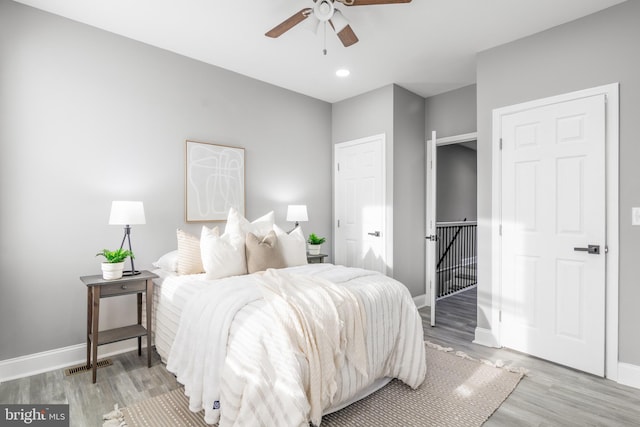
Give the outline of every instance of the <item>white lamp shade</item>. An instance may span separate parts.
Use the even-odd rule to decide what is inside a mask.
[[[125,225],[146,224],[143,202],[139,201],[113,201],[112,203],[109,221],[109,225]]]
[[[306,205],[289,205],[287,211],[287,215],[286,220],[291,222],[308,221],[307,209]]]

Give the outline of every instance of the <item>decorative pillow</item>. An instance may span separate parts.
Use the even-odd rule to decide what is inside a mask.
[[[274,223],[273,229],[278,239],[278,244],[285,263],[286,267],[290,267],[307,264],[306,243],[305,237],[300,226],[297,227],[288,234]]]
[[[200,240],[195,236],[180,229],[177,229],[177,244],[178,258],[177,271],[179,275],[198,274],[204,272],[200,251]]]
[[[274,224],[274,212],[272,211],[253,221],[254,222],[249,222],[246,218],[239,214],[235,208],[230,208],[228,216],[227,223],[225,230],[225,234],[235,234],[240,233],[244,241],[246,234],[250,232],[257,236],[264,237],[271,231]]]
[[[247,268],[249,273],[267,270],[269,268],[285,268],[285,263],[278,246],[278,240],[274,231],[272,229],[265,237],[261,239],[251,232],[247,233],[246,240],[246,250]]]
[[[156,262],[152,263],[153,266],[160,269],[171,272],[178,272],[178,265],[179,259],[178,250],[174,250],[165,254],[159,258]]]
[[[238,235],[228,234],[226,233],[220,237],[218,226],[211,229],[203,225],[201,234],[200,247],[202,261],[207,278],[214,279],[246,274],[247,272],[244,243]]]

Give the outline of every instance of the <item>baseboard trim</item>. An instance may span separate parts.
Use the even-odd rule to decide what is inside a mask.
[[[473,343],[481,345],[488,347],[499,348],[501,347],[490,329],[476,327],[475,332],[475,338],[473,341]]]
[[[80,364],[86,362],[86,343],[70,346],[5,360],[0,362],[0,383],[12,380],[26,377],[67,367]],[[100,346],[98,354],[99,358],[107,357],[137,349],[137,341],[128,340],[104,345]],[[146,337],[143,337],[143,349],[146,349]]]
[[[429,302],[426,294],[416,296],[412,298],[415,304],[418,309],[429,306]]]
[[[618,362],[618,375],[617,382],[623,385],[629,386],[640,390],[640,366],[626,363],[622,362]]]

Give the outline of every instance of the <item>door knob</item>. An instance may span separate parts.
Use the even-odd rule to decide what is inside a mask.
[[[590,254],[600,254],[600,246],[598,245],[588,245],[588,247],[574,247],[574,251],[584,251],[589,253]]]
[[[370,232],[367,234],[375,237],[380,237],[380,231],[376,231],[374,232]]]

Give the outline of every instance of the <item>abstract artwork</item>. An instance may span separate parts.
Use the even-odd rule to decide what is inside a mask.
[[[226,221],[229,209],[233,207],[244,216],[245,200],[244,181],[245,177],[244,162],[244,149],[226,146],[186,140],[186,222],[213,221]]]

